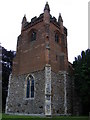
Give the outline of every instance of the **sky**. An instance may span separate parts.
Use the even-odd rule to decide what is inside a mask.
[[[58,19],[59,13],[61,13],[63,20],[63,25],[67,28],[68,32],[67,40],[68,46],[68,60],[72,63],[74,60],[74,58],[81,54],[81,51],[84,50],[88,49],[88,0],[1,0],[0,3],[0,44],[8,50],[16,50],[17,38],[20,35],[21,31],[21,24],[24,14],[26,14],[27,20],[29,22],[32,20],[30,19],[36,16],[38,17],[43,11],[46,3],[47,1],[50,7],[50,14]]]

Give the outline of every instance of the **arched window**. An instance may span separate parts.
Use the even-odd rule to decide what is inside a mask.
[[[31,41],[35,41],[36,39],[36,32],[34,31],[32,31],[31,36]]]
[[[31,81],[27,80],[27,85],[26,94],[26,98],[29,98],[30,90],[30,82]]]
[[[59,43],[59,36],[57,32],[55,35],[55,42]]]
[[[29,75],[26,79],[26,98],[34,98],[34,79],[32,75]]]

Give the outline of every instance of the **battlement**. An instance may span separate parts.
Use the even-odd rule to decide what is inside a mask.
[[[28,29],[30,27],[34,26],[34,25],[39,23],[43,21],[44,15],[44,13],[41,13],[38,18],[37,16],[36,16],[31,19],[31,22],[26,22],[24,25],[24,30]],[[50,15],[50,22],[52,23],[60,29],[60,27],[61,27],[59,22],[54,16],[52,17],[51,13]],[[64,27],[64,32],[66,35],[67,37],[67,31],[66,27],[62,26]]]
[[[63,20],[61,14],[59,14],[58,19],[57,19],[50,14],[50,8],[48,2],[47,2],[44,8],[44,12],[37,17],[36,16],[32,18],[30,22],[28,22],[26,16],[24,15],[22,22],[22,26],[21,33],[18,37],[17,44],[17,50],[16,55],[13,61],[13,64],[12,75],[9,80],[9,86],[8,95],[6,103],[6,113],[9,114],[24,114],[29,115],[44,116],[48,117],[52,116],[67,115],[71,114],[72,110],[72,95],[72,81],[69,75],[69,68],[71,68],[71,66],[68,62],[67,41],[67,30],[63,25]]]
[[[31,19],[31,22],[26,22],[24,26],[24,29],[27,29],[32,26],[38,23],[43,21],[43,12],[42,15],[41,13],[39,17],[36,16]]]

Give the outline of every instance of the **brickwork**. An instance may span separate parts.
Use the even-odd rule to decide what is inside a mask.
[[[39,23],[39,24],[35,26],[30,28],[26,31],[23,31],[22,35],[21,33],[21,38],[22,39],[18,40],[18,50],[16,56],[15,60],[14,58],[14,63],[18,63],[17,64],[17,68],[16,65],[16,64],[13,65],[13,74],[17,75],[18,73],[19,75],[22,74],[27,73],[33,71],[35,71],[43,69],[43,68],[45,64],[45,41],[43,32],[44,30],[43,23]],[[36,41],[34,41],[30,42],[30,31],[33,29],[38,30],[37,35],[37,37]]]
[[[18,75],[39,70],[42,70],[44,67],[48,62],[48,59],[52,67],[52,69],[58,72],[60,69],[61,71],[60,64],[60,56],[64,56],[64,66],[65,66],[63,70],[66,70],[68,65],[67,47],[67,30],[64,26],[60,26],[55,17],[53,18],[47,10],[43,12],[45,13],[43,14],[41,14],[38,18],[36,17],[33,18],[30,23],[27,23],[27,22],[24,15],[22,24],[23,28],[22,29],[21,34],[18,38],[17,45],[17,53],[13,63],[13,75]],[[35,41],[31,41],[31,34],[33,30],[36,31],[36,39]],[[48,52],[46,52],[46,48],[47,44],[50,48],[50,56],[49,54],[50,59],[50,61],[47,56]],[[55,40],[55,33],[58,32],[59,36],[59,43],[56,43]],[[57,62],[56,59],[56,55],[57,57]],[[26,25],[23,25],[24,24]],[[28,62],[29,61],[31,62]]]
[[[17,44],[17,49],[16,56],[13,61],[13,65],[12,76],[10,80],[8,91],[8,94],[6,108],[6,113],[26,114],[39,115],[67,115],[71,113],[72,109],[72,98],[71,100],[72,94],[72,90],[71,85],[72,87],[72,82],[68,74],[68,69],[69,61],[68,63],[67,44],[67,30],[63,25],[63,21],[61,15],[59,15],[58,22],[55,17],[52,17],[50,13],[50,9],[48,4],[47,2],[44,9],[44,13],[41,14],[38,18],[36,17],[32,18],[30,23],[27,22],[26,16],[23,17],[22,24],[21,33],[18,37]],[[35,95],[34,98],[30,99],[31,98],[27,99],[25,96],[25,84],[26,78],[29,74],[33,75],[35,79],[35,86],[34,91]],[[47,93],[47,90],[51,90],[49,91]]]

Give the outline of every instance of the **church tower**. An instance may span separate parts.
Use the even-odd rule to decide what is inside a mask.
[[[44,12],[38,17],[35,16],[35,17],[31,19],[31,22],[27,22],[27,20],[26,16],[24,16],[22,22],[21,33],[18,37],[17,44],[17,48],[16,55],[13,61],[13,69],[9,79],[8,94],[6,105],[6,113],[9,114],[22,114],[46,116],[57,115],[66,115],[71,114],[72,103],[71,98],[71,81],[69,76],[68,65],[69,67],[67,48],[67,31],[66,27],[63,26],[63,20],[61,14],[59,14],[58,20],[50,14],[50,8],[48,2],[47,2],[44,8]]]

